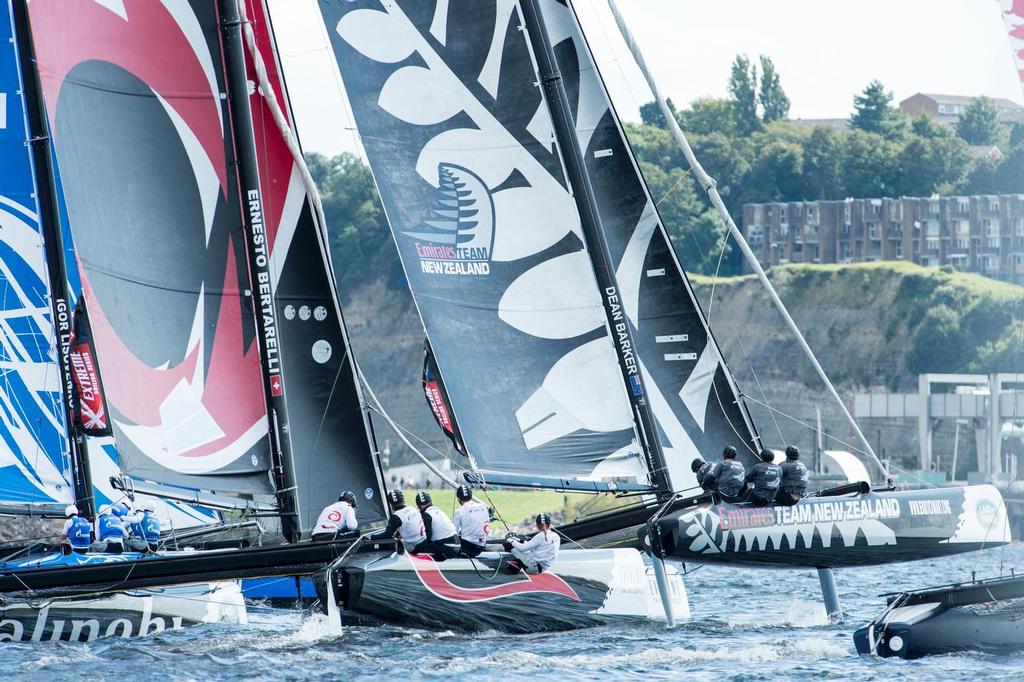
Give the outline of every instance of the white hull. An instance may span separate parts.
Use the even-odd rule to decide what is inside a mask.
[[[139,637],[202,623],[223,623],[246,624],[247,614],[239,583],[232,581],[195,584],[122,592],[81,599],[47,599],[42,597],[28,601],[13,601],[0,606],[0,641],[31,642],[58,641],[90,642],[103,637]]]

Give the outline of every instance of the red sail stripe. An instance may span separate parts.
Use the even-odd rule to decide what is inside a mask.
[[[547,572],[534,575],[525,574],[527,579],[486,588],[463,588],[454,584],[444,575],[440,565],[431,556],[407,554],[416,573],[424,586],[435,595],[445,600],[464,603],[487,601],[520,594],[533,593],[550,593],[562,595],[577,601],[582,601],[573,588],[557,575]]]

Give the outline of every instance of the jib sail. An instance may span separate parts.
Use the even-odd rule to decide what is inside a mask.
[[[383,519],[384,509],[375,453],[336,292],[325,241],[295,161],[273,119],[265,97],[274,96],[289,117],[287,94],[276,57],[273,35],[263,0],[247,0],[246,7],[256,44],[264,62],[273,94],[257,88],[250,98],[262,195],[262,208],[270,251],[270,271],[280,344],[281,364],[287,385],[285,395],[302,527],[310,529],[324,505],[336,501],[341,490],[352,489],[360,500],[357,510],[360,523]],[[247,53],[248,73],[256,73]]]
[[[57,510],[74,501],[66,422],[53,318],[48,295],[48,281],[30,151],[27,142],[29,136],[10,3],[5,1],[0,8],[0,40],[5,47],[0,52],[0,193],[0,320],[0,510],[7,514],[19,511],[38,513]]]
[[[552,0],[541,5],[549,35],[574,114],[577,137],[585,159],[616,268],[616,275],[639,355],[647,392],[654,415],[673,487],[678,490],[696,485],[690,464],[694,457],[718,458],[725,445],[733,445],[748,463],[754,463],[759,448],[755,431],[709,327],[678,260],[607,93],[574,11],[562,0]]]
[[[270,465],[267,422],[242,236],[237,228],[241,210],[226,108],[217,19],[213,2],[158,3],[141,0],[108,3],[35,0],[28,7],[69,218],[73,226],[83,295],[89,306],[96,352],[101,363],[111,421],[123,470],[139,478],[218,491],[264,494],[274,490],[266,473]]]
[[[467,449],[478,471],[489,481],[586,489],[649,487],[651,483],[575,207],[557,147],[515,1],[474,2],[471,8],[440,2],[339,2],[321,0],[320,5],[343,79],[404,267]]]
[[[450,400],[431,348],[428,341],[424,343],[424,360],[422,381],[425,398],[438,425],[449,439],[454,447],[460,454],[467,455],[459,427],[454,414],[450,406]]]

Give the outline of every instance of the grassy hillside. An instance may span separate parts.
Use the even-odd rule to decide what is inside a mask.
[[[1022,372],[1022,313],[1024,309],[1024,288],[975,275],[895,261],[850,265],[788,265],[771,269],[768,275],[832,379],[850,388],[884,386],[894,390],[915,387],[918,372]],[[810,385],[816,382],[764,290],[753,275],[717,279],[693,276],[694,286],[731,363],[752,364],[759,376],[806,379]]]

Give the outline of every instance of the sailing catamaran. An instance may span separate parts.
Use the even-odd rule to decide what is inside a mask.
[[[987,486],[916,492],[844,490],[785,509],[755,510],[710,499],[674,500],[696,485],[689,464],[698,454],[710,459],[727,444],[735,445],[749,466],[763,445],[664,230],[570,3],[560,0],[495,0],[460,9],[445,3],[319,1],[342,80],[429,343],[428,399],[477,483],[638,495],[644,503],[562,528],[568,536],[588,546],[636,546],[638,527],[643,545],[655,556],[814,568],[917,559],[1008,543],[1005,509],[997,491]],[[714,184],[690,158],[704,185],[713,191]]]

